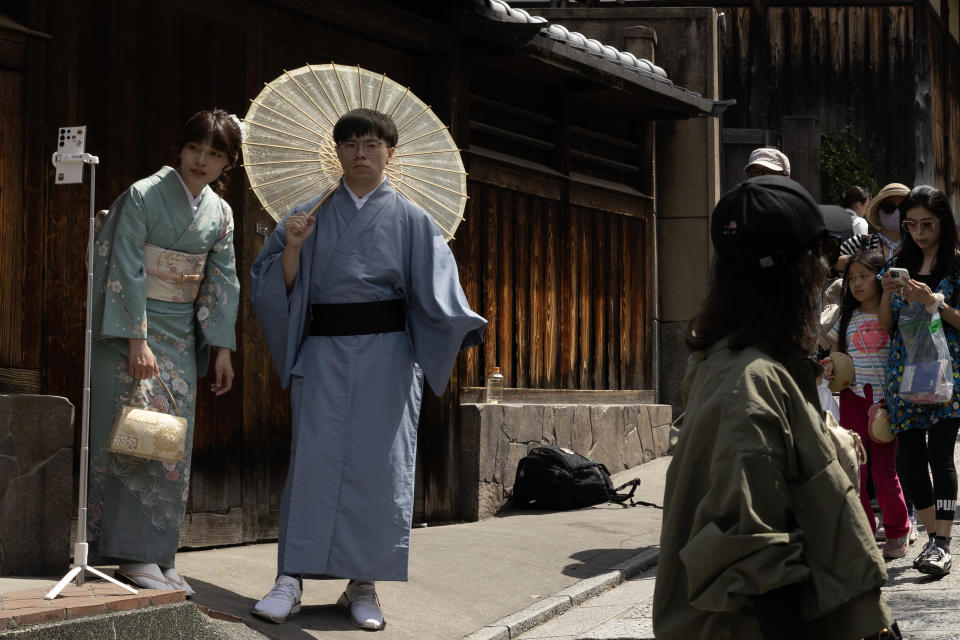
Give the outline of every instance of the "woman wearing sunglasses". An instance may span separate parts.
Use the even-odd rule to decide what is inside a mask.
[[[957,228],[949,202],[943,192],[931,186],[916,186],[899,204],[902,228],[905,232],[902,250],[888,266],[908,269],[910,278],[905,281],[893,278],[888,268],[881,281],[883,289],[878,315],[881,324],[892,336],[888,363],[886,397],[893,430],[897,434],[901,457],[900,473],[911,494],[917,513],[929,536],[929,540],[914,561],[914,567],[924,574],[943,576],[951,571],[950,545],[958,488],[954,449],[960,424],[960,384],[956,383],[960,358],[960,254],[958,246]],[[951,401],[940,404],[917,404],[901,399],[899,395],[906,358],[904,340],[897,326],[901,311],[909,304],[922,304],[928,312],[939,311],[953,363],[954,388]]]
[[[908,187],[899,183],[889,183],[867,204],[864,217],[875,228],[879,229],[879,232],[867,235],[856,235],[843,243],[840,250],[841,256],[836,269],[843,270],[850,256],[857,254],[861,250],[880,251],[887,261],[899,253],[902,242],[900,222],[900,206],[903,200],[911,191]]]

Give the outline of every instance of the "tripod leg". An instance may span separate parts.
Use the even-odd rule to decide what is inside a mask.
[[[74,577],[83,570],[83,566],[74,566],[43,598],[47,600],[53,600]]]
[[[137,590],[128,585],[123,583],[116,579],[92,567],[87,566],[85,569],[95,575],[100,577],[126,590],[132,594],[137,594]]]

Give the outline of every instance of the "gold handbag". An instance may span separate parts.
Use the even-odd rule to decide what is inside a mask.
[[[184,455],[187,430],[187,419],[180,416],[177,405],[169,388],[159,375],[155,375],[167,393],[177,416],[133,406],[124,406],[117,418],[108,440],[107,451],[114,453],[127,455],[173,463],[181,461]],[[141,380],[134,380],[131,396],[132,402]]]

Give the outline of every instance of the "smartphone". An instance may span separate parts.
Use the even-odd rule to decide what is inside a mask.
[[[907,269],[901,268],[889,268],[890,277],[893,279],[901,282],[905,282],[910,279],[909,273]]]

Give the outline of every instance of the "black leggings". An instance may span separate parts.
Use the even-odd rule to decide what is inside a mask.
[[[922,509],[935,506],[936,519],[953,521],[958,490],[958,484],[956,468],[954,461],[954,449],[960,425],[960,419],[947,419],[935,423],[929,430],[909,429],[898,434],[898,446],[902,449],[904,474],[916,509]],[[933,479],[931,487],[930,474]]]

